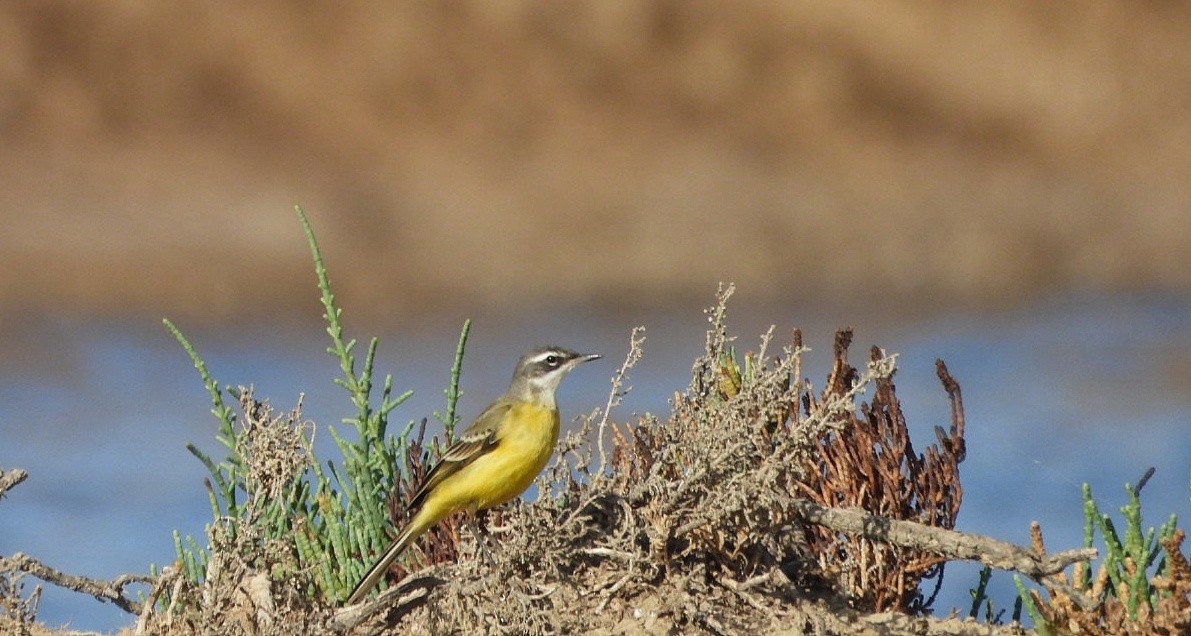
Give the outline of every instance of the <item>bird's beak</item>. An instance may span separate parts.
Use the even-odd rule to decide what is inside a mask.
[[[598,354],[588,354],[579,356],[579,363],[593,361],[602,358],[602,355]]]

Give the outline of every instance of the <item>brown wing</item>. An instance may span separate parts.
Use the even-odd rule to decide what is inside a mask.
[[[458,438],[443,454],[440,460],[428,473],[410,503],[409,508],[411,512],[420,508],[428,494],[442,482],[481,456],[491,451],[497,444],[497,434],[499,425],[512,406],[508,401],[500,400],[491,405],[469,426],[462,432]]]

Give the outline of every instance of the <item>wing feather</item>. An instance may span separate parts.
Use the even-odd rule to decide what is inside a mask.
[[[499,425],[512,406],[509,402],[502,400],[491,405],[469,426],[460,435],[446,450],[439,461],[427,474],[410,503],[409,508],[411,512],[419,509],[429,494],[441,483],[481,456],[491,451],[498,443],[497,433]]]

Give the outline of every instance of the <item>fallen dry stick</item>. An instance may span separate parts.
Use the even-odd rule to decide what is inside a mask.
[[[879,516],[854,508],[830,508],[804,500],[793,500],[793,505],[807,521],[835,530],[902,547],[921,550],[944,556],[950,559],[976,561],[998,569],[1018,572],[1036,580],[1060,572],[1071,564],[1096,558],[1098,551],[1094,548],[1079,548],[1041,556],[1032,550],[990,537]]]
[[[141,609],[141,604],[125,596],[123,592],[127,585],[136,583],[153,584],[155,577],[125,574],[108,581],[63,573],[42,563],[38,560],[18,552],[9,557],[0,557],[0,572],[13,571],[23,572],[60,587],[91,595],[97,599],[110,602],[126,612],[137,614]]]

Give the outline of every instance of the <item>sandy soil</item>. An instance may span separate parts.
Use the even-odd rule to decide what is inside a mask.
[[[524,308],[555,302],[607,306],[708,296],[721,278],[771,298],[895,292],[900,299],[994,304],[1065,288],[1118,290],[1190,288],[1191,203],[1186,190],[1191,158],[1191,12],[1183,3],[1025,4],[742,2],[579,3],[575,2],[321,3],[107,2],[13,1],[0,4],[0,314],[48,311],[113,314],[142,311],[211,320],[269,314],[311,300],[312,276],[292,204],[303,203],[316,225],[344,305],[381,314],[475,305]]]

